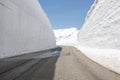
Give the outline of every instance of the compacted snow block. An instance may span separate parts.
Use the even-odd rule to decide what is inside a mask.
[[[87,17],[86,18],[85,23],[80,31],[78,35],[79,44],[83,46],[85,46],[93,48],[98,48],[105,49],[105,48],[109,49],[113,48],[111,49],[120,49],[120,0],[95,0],[95,1],[90,10],[88,13]]]
[[[18,55],[25,53],[27,53],[39,51],[48,49],[56,47],[55,46],[55,39],[54,34],[52,30],[51,25],[47,17],[47,16],[42,9],[38,1],[39,0],[0,0],[0,58],[3,58]]]

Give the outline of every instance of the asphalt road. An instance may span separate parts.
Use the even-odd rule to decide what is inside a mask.
[[[118,74],[96,63],[88,58],[78,50],[76,48],[72,47],[63,46],[61,50],[60,48],[48,51],[42,52],[33,53],[21,56],[11,58],[2,60],[0,60],[0,80],[120,80],[120,74]],[[51,54],[50,56],[46,56],[45,54]],[[44,56],[43,54],[44,52]]]

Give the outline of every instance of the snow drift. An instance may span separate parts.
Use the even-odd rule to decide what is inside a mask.
[[[54,35],[52,30],[51,25],[47,17],[47,16],[42,9],[38,1],[39,0],[0,0],[0,58],[3,58],[18,55],[25,53],[33,52],[38,51],[45,50],[50,48],[54,48],[55,46],[55,40]]]
[[[120,73],[120,50],[119,52],[120,46],[120,0],[95,0],[95,1],[90,10],[91,11],[89,11],[84,24],[78,35],[78,40],[79,46],[76,47],[78,48],[90,58],[99,63],[110,69],[119,73]]]

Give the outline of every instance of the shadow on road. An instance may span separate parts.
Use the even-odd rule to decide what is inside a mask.
[[[57,48],[52,50],[52,52],[56,51],[59,52],[59,53],[56,54],[59,54],[59,55],[54,56],[46,59],[43,59],[42,62],[41,62],[37,65],[41,65],[38,67],[38,69],[36,69],[36,71],[31,75],[31,77],[32,75],[31,80],[53,80],[54,78],[55,71],[56,67],[56,63],[59,57],[60,56],[60,51],[63,49],[60,47]],[[22,80],[24,79],[19,79]],[[29,80],[31,79],[26,79]],[[41,63],[42,63],[43,64],[41,64]]]
[[[62,49],[61,47],[56,47],[58,48],[52,49],[51,48],[50,52],[57,52],[56,54],[58,55],[53,55],[52,57],[44,58],[45,59],[34,58],[30,59],[32,58],[28,59],[19,59],[15,60],[15,59],[9,61],[9,59],[6,61],[2,60],[4,61],[0,60],[0,80],[53,80],[55,72],[56,64],[57,61],[59,57],[60,53]],[[27,55],[23,55],[23,57],[25,56],[29,56],[29,54]],[[18,58],[20,57],[18,56],[17,56]],[[31,58],[31,53],[30,56]]]

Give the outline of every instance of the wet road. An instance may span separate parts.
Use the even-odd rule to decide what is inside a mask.
[[[13,58],[4,60],[0,60],[0,80],[120,80],[120,74],[118,74],[109,70],[94,62],[81,53],[80,51],[73,47],[68,47],[63,46],[61,52],[60,49],[57,49],[50,51],[32,54],[24,55],[20,57],[20,56]],[[48,54],[52,54],[50,55],[48,57]],[[44,55],[41,54],[44,53]],[[60,51],[57,51],[58,50]]]

